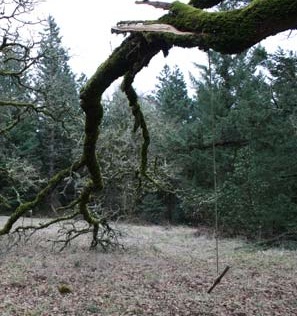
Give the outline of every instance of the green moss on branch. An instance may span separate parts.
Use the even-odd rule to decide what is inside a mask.
[[[85,138],[83,156],[91,176],[92,183],[91,187],[93,191],[103,189],[103,183],[99,164],[96,157],[96,146],[99,134],[99,127],[101,123],[103,112],[101,101],[103,92],[118,78],[129,73],[133,81],[135,74],[148,64],[152,57],[162,50],[166,53],[172,45],[167,41],[163,37],[151,35],[145,36],[141,34],[136,34],[131,36],[123,42],[121,46],[115,50],[109,58],[101,65],[83,88],[80,95],[81,99],[81,106],[86,115],[85,134]],[[135,112],[136,124],[142,125],[142,128],[145,140],[142,149],[143,157],[146,155],[149,142],[149,138],[142,113],[137,107],[137,97],[135,92],[132,87],[127,93]],[[87,202],[90,193],[85,195],[82,204],[82,211],[86,212],[86,208],[83,204]],[[143,159],[142,169],[146,163]],[[85,213],[86,218],[89,216]]]
[[[199,42],[198,48],[207,49],[211,48],[222,53],[238,53],[252,46],[267,37],[297,26],[297,1],[287,0],[254,0],[252,3],[244,8],[225,12],[209,12],[178,2],[173,2],[169,13],[160,19],[161,22],[172,25],[181,31],[190,32],[195,32]]]
[[[132,112],[134,116],[135,120],[134,129],[134,133],[140,126],[142,131],[143,141],[141,148],[141,160],[140,171],[142,175],[145,175],[147,169],[148,155],[148,150],[150,142],[150,137],[149,133],[144,116],[139,105],[138,100],[137,94],[132,85],[134,79],[134,75],[130,73],[127,73],[124,78],[122,85],[122,90],[125,92],[129,102],[130,107],[132,108]]]
[[[33,201],[32,201],[19,205],[15,211],[11,214],[3,228],[0,231],[0,236],[3,235],[8,234],[13,226],[17,221],[20,217],[24,216],[26,212],[34,208],[41,203],[44,199],[57,185],[62,180],[73,171],[77,171],[79,169],[84,165],[84,161],[82,160],[75,163],[70,167],[63,170],[58,173],[50,179],[46,187],[39,192]]]

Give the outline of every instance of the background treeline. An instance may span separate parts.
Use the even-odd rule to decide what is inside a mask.
[[[178,67],[171,68],[167,66],[160,72],[155,90],[148,96],[143,96],[140,100],[147,122],[151,137],[149,172],[152,182],[139,177],[138,170],[140,157],[141,132],[133,133],[133,117],[124,94],[118,89],[104,102],[105,110],[98,151],[105,180],[105,188],[99,197],[94,197],[91,207],[93,211],[103,213],[115,219],[119,217],[134,221],[138,220],[156,223],[166,223],[200,225],[214,225],[214,203],[217,202],[221,230],[228,236],[244,235],[250,238],[270,238],[281,235],[292,237],[296,236],[297,222],[297,54],[280,50],[270,55],[260,46],[239,55],[230,56],[209,52],[209,65],[192,65],[199,68],[201,74],[199,78],[191,78],[191,92],[190,96],[183,74]],[[21,83],[12,77],[0,76],[0,99],[7,99],[35,104],[35,108],[12,106],[1,106],[0,129],[0,211],[7,214],[21,202],[33,198],[47,180],[63,168],[69,166],[78,155],[82,143],[83,115],[79,107],[78,91],[85,80],[84,76],[77,77],[68,66],[69,54],[62,46],[59,30],[54,20],[50,17],[42,34],[40,47],[42,56],[31,72],[26,72]],[[83,170],[79,173],[74,173],[61,185],[55,189],[39,209],[33,210],[35,214],[46,214],[64,205],[79,192],[85,174]],[[0,57],[6,68],[16,71],[19,66],[16,51],[6,50]],[[214,147],[215,154],[217,193],[214,192]]]

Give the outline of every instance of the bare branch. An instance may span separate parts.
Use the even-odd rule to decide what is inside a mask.
[[[176,28],[168,24],[146,24],[146,22],[138,23],[129,22],[125,23],[118,23],[117,26],[111,28],[112,33],[121,34],[125,34],[129,32],[151,32],[166,33],[170,33],[176,35],[194,35],[194,33],[192,32],[185,32],[177,30]]]
[[[159,8],[165,10],[169,10],[171,4],[166,2],[156,1],[151,1],[145,0],[143,1],[135,1],[136,4],[146,4],[152,6],[156,8]]]
[[[15,228],[15,230],[11,233],[17,233],[27,231],[29,230],[32,231],[31,235],[32,235],[38,231],[49,227],[53,225],[61,222],[70,220],[76,217],[80,213],[77,211],[74,212],[66,216],[59,217],[53,220],[51,220],[45,223],[37,225],[30,225],[26,226],[22,225]]]
[[[83,160],[76,162],[70,167],[63,170],[58,173],[48,182],[47,186],[40,191],[37,195],[34,200],[25,203],[18,206],[15,211],[11,214],[3,228],[0,229],[0,236],[2,235],[9,234],[13,226],[17,221],[21,217],[28,211],[32,209],[38,205],[57,185],[61,180],[68,176],[70,172],[79,170],[85,164]]]
[[[3,106],[10,106],[20,108],[29,108],[37,111],[38,109],[35,104],[27,102],[22,102],[11,100],[0,100],[0,107]]]

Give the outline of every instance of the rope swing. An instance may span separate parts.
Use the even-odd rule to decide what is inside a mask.
[[[211,66],[211,60],[210,51],[208,51],[208,57],[209,79],[210,95],[210,99],[212,126],[212,147],[213,167],[214,199],[214,209],[215,221],[214,225],[215,241],[215,249],[216,267],[217,277],[212,285],[207,292],[209,295],[215,287],[219,284],[221,280],[230,268],[228,265],[219,276],[219,273],[219,233],[219,225],[218,202],[217,178],[216,152],[215,140],[216,130],[216,123],[214,103],[213,86],[213,82]]]

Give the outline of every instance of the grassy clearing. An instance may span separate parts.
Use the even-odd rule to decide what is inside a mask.
[[[46,241],[55,231],[49,230],[9,253],[4,253],[5,239],[1,239],[0,272],[0,316],[23,315],[29,316],[38,315],[152,315],[156,316],[171,315],[191,316],[200,315],[230,315],[234,316],[255,315],[259,316],[270,315],[297,315],[296,251],[272,250],[263,251],[251,250],[241,240],[221,240],[220,245],[220,268],[230,265],[231,269],[210,295],[206,293],[216,277],[214,242],[212,236],[203,235],[197,236],[197,230],[184,227],[170,227],[121,225],[124,235],[122,242],[127,246],[125,251],[116,251],[112,253],[102,253],[98,251],[89,251],[87,238],[74,243],[62,253],[55,251]],[[59,290],[64,287],[68,288],[67,293],[61,294]]]

